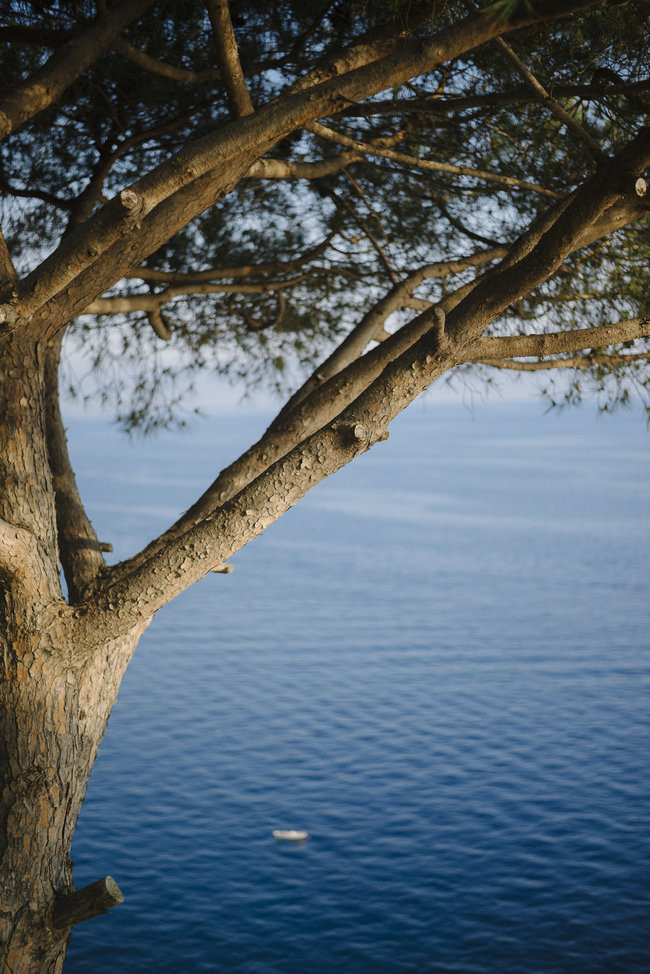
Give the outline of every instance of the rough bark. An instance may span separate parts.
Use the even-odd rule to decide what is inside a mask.
[[[14,974],[45,974],[60,971],[70,928],[53,926],[52,911],[56,896],[72,892],[70,845],[89,776],[125,668],[148,619],[143,617],[130,632],[106,641],[91,654],[77,633],[71,643],[70,633],[53,624],[64,605],[59,578],[56,498],[48,451],[47,396],[45,389],[45,348],[7,335],[0,344],[6,366],[0,380],[0,413],[2,417],[3,449],[0,453],[0,941],[5,970]]]

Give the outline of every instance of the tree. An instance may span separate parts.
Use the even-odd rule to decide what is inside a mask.
[[[153,613],[208,572],[226,570],[225,560],[299,500],[311,487],[387,436],[392,418],[440,376],[505,368],[567,375],[566,399],[595,388],[605,409],[645,389],[650,332],[644,168],[650,163],[650,131],[639,122],[648,109],[642,2],[494,2],[339,3],[326,0],[190,4],[179,0],[62,0],[46,15],[37,3],[19,0],[3,7],[0,118],[3,235],[0,239],[0,416],[0,573],[2,596],[0,888],[6,970],[13,972],[60,971],[71,925],[117,900],[110,881],[75,894],[68,851],[86,785],[125,667]],[[98,371],[102,397],[112,399],[126,429],[173,422],[177,387],[205,365],[286,386],[297,369],[314,369],[256,444],[230,465],[179,520],[132,558],[109,567],[76,488],[59,407],[59,361],[64,334],[67,347],[83,346]]]

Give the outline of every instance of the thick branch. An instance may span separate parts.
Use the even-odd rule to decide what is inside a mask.
[[[68,928],[101,914],[124,902],[124,897],[118,885],[112,877],[107,876],[102,879],[81,889],[68,894],[58,896],[55,902],[52,913],[52,923],[55,928]]]
[[[55,495],[55,499],[59,555],[67,584],[69,601],[74,602],[78,600],[87,584],[101,571],[105,564],[97,537],[84,508],[76,483],[69,457],[66,435],[59,404],[58,374],[60,350],[60,337],[45,349],[45,382],[47,447]]]
[[[477,338],[498,313],[523,296],[554,273],[568,255],[581,244],[581,239],[618,200],[632,193],[636,178],[650,161],[650,127],[646,127],[603,168],[589,179],[574,193],[557,218],[530,249],[528,242],[523,249],[525,253],[517,262],[514,268],[505,266],[485,276],[473,293],[460,304],[456,312],[459,321],[463,321],[463,308],[478,302],[480,307],[471,325],[472,338]]]
[[[4,138],[42,110],[55,103],[66,88],[105,52],[128,24],[140,18],[152,4],[154,0],[125,0],[120,5],[110,11],[102,10],[94,23],[76,34],[62,47],[55,52],[41,69],[0,98],[0,139]]]
[[[227,0],[207,0],[207,8],[212,26],[219,67],[228,98],[231,112],[234,118],[241,118],[254,112],[252,103],[239,58],[236,41]]]
[[[287,415],[282,411],[259,441],[223,471],[201,497],[178,521],[140,553],[112,570],[113,577],[117,579],[130,573],[163,548],[217,509],[276,461],[335,417],[386,371],[399,357],[407,354],[438,322],[435,312],[440,311],[449,316],[465,299],[471,302],[464,320],[464,329],[468,331],[476,320],[481,332],[488,322],[513,301],[505,293],[503,304],[491,308],[487,320],[483,313],[483,299],[471,301],[472,293],[481,285],[484,295],[491,281],[506,274],[511,286],[521,279],[531,278],[527,256],[538,266],[539,277],[528,289],[543,281],[543,267],[535,260],[535,252],[549,232],[555,230],[555,254],[559,262],[574,249],[582,246],[586,235],[593,234],[593,226],[600,224],[603,233],[609,232],[612,223],[603,217],[590,226],[594,210],[581,212],[582,201],[587,194],[577,194],[555,204],[517,240],[497,269],[490,271],[480,280],[467,282],[433,308],[419,315],[361,358],[356,359],[332,377],[316,387]],[[453,359],[451,342],[447,349],[447,368],[462,360],[462,354]],[[596,176],[587,183],[587,190],[592,189]],[[522,264],[522,274],[517,273],[518,264]],[[616,208],[611,206],[605,217]],[[566,212],[572,207],[568,217],[564,219]]]
[[[601,348],[650,336],[650,317],[639,317],[615,323],[583,329],[573,329],[568,331],[503,337],[484,337],[472,343],[464,350],[464,359],[468,361],[525,357],[535,357],[542,358],[552,355],[574,352],[579,350]]]
[[[383,329],[386,319],[395,311],[402,307],[413,292],[424,280],[443,278],[471,267],[477,266],[505,256],[508,248],[500,247],[455,260],[435,263],[421,267],[397,284],[365,314],[359,323],[346,337],[328,358],[320,364],[309,379],[291,396],[278,415],[276,422],[282,421],[286,417],[317,387],[356,360],[363,352],[367,346]]]
[[[445,330],[442,325],[443,316],[439,308],[420,316],[426,330],[420,339],[389,364],[355,401],[325,426],[302,441],[294,432],[295,447],[261,473],[215,513],[209,513],[174,538],[169,531],[165,540],[141,560],[133,560],[128,568],[121,566],[103,581],[75,624],[82,627],[85,639],[98,638],[109,618],[112,626],[129,628],[137,619],[151,614],[266,528],[316,484],[386,435],[387,423],[438,376],[458,362],[458,353],[479,326],[482,330],[509,302],[507,294],[499,307],[484,281],[458,304]],[[545,234],[529,254],[509,269],[512,289],[539,283],[567,256],[579,233],[604,208],[609,192],[608,182],[591,179],[557,220],[555,226]],[[531,261],[537,270],[537,279],[532,281]],[[486,280],[500,277],[498,272],[491,272]],[[626,161],[635,156],[634,150],[628,151]],[[379,349],[392,342],[390,338]]]

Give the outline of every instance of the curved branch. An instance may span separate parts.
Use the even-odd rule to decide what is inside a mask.
[[[211,81],[221,81],[221,73],[218,69],[210,68],[202,70],[198,72],[182,68],[159,61],[132,45],[123,37],[117,37],[112,45],[112,49],[125,58],[147,72],[175,81],[185,84],[201,85]]]
[[[313,133],[328,140],[350,148],[361,154],[375,155],[408,165],[408,166],[426,171],[444,172],[464,176],[468,176],[512,188],[524,189],[557,199],[561,195],[537,184],[500,174],[485,171],[465,166],[439,162],[435,160],[423,159],[349,138],[315,121],[304,126]]]
[[[296,269],[313,260],[324,253],[333,237],[331,233],[328,237],[299,257],[285,261],[266,262],[258,264],[251,264],[228,268],[215,268],[191,273],[183,273],[164,271],[146,267],[142,267],[125,275],[126,280],[132,278],[155,282],[163,282],[171,285],[187,283],[196,283],[224,278],[238,279],[244,277],[261,275],[271,273],[280,273]]]
[[[357,212],[350,202],[330,189],[325,189],[326,195],[334,202],[335,206],[345,209],[366,237],[377,254],[380,262],[384,266],[389,278],[393,284],[397,284],[397,277],[393,268],[383,248],[369,227],[367,223]]]
[[[247,178],[266,179],[294,179],[315,180],[320,179],[344,169],[350,164],[363,158],[363,153],[354,150],[338,154],[338,155],[309,162],[263,158],[254,163],[246,174]],[[392,136],[374,140],[369,144],[380,147],[390,147],[405,138],[405,132],[398,132]]]
[[[195,294],[211,294],[234,293],[260,294],[279,291],[299,283],[308,277],[308,273],[283,281],[275,281],[259,284],[222,284],[200,283],[175,286],[155,294],[130,295],[99,298],[94,301],[83,310],[82,314],[121,314],[139,311],[150,312],[158,311],[162,306],[177,298]]]
[[[246,174],[246,178],[279,180],[290,179],[315,180],[320,179],[339,171],[363,156],[358,152],[354,151],[340,154],[336,156],[311,162],[306,162],[264,158],[258,160],[251,166]]]
[[[320,364],[311,376],[289,399],[276,418],[275,423],[281,422],[316,388],[354,362],[363,352],[369,343],[383,331],[385,321],[394,311],[406,306],[416,288],[426,279],[441,279],[472,267],[476,267],[506,255],[508,249],[504,246],[481,252],[454,260],[430,264],[419,268],[397,284],[365,314],[359,323],[346,337],[328,358]]]
[[[224,470],[190,509],[173,525],[137,555],[111,570],[111,578],[118,580],[137,570],[149,559],[203,519],[210,516],[254,479],[321,427],[330,422],[356,398],[382,380],[383,394],[390,400],[392,393],[390,384],[395,364],[416,354],[423,362],[409,377],[415,382],[417,375],[431,375],[438,362],[426,340],[427,332],[436,335],[439,323],[437,315],[442,311],[447,317],[445,340],[445,369],[464,361],[462,344],[476,341],[489,322],[512,302],[512,289],[530,290],[551,274],[599,222],[598,215],[606,207],[610,188],[607,180],[591,177],[581,189],[568,199],[555,204],[512,245],[502,263],[479,279],[464,284],[440,303],[419,315],[380,344],[313,389],[287,416],[280,414],[258,441]],[[618,182],[620,168],[625,169],[650,150],[638,139],[621,152],[608,173],[609,181]],[[383,405],[379,394],[373,401],[376,411]]]

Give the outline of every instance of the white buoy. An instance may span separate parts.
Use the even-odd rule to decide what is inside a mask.
[[[284,841],[291,841],[295,842],[299,841],[303,841],[311,838],[311,835],[305,831],[292,829],[290,830],[273,830],[272,833],[273,837],[277,840]]]

